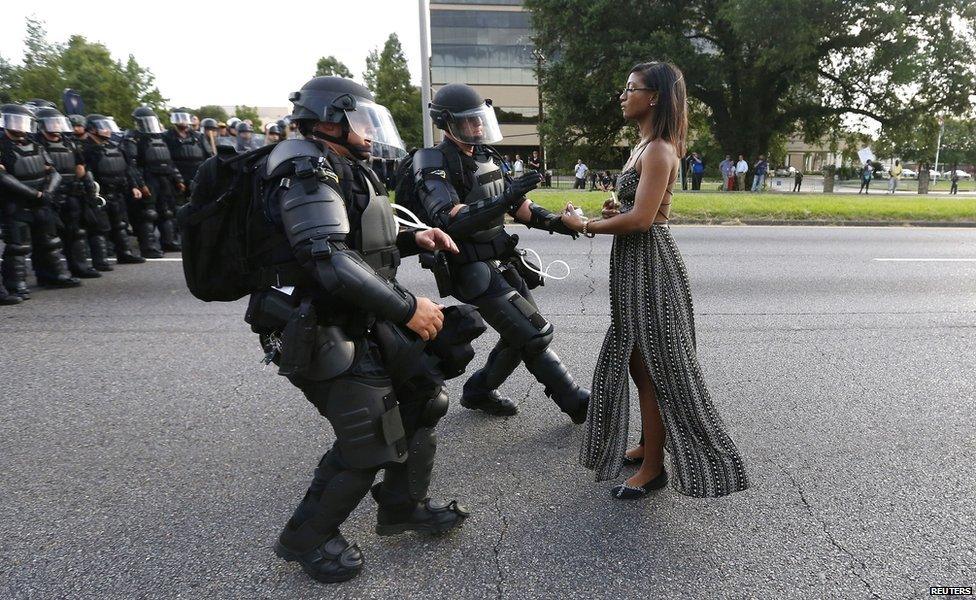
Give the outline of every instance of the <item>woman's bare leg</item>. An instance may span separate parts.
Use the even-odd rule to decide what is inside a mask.
[[[663,468],[665,434],[665,430],[658,406],[655,388],[648,369],[638,348],[634,346],[630,358],[630,374],[636,385],[638,391],[644,444],[644,459],[638,471],[626,481],[627,485],[634,487],[645,485],[660,474]]]

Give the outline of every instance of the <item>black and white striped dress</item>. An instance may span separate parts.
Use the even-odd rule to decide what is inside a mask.
[[[611,324],[605,338],[594,374],[586,428],[579,461],[586,467],[595,470],[597,481],[619,477],[627,444],[630,402],[628,364],[635,344],[650,370],[666,432],[665,446],[671,458],[671,480],[679,493],[695,497],[723,496],[747,488],[749,484],[742,460],[711,400],[697,357],[692,299],[686,269],[667,225],[655,224],[648,231],[615,236],[611,254],[610,273]],[[619,176],[617,189],[622,213],[633,208],[639,176],[632,167]]]

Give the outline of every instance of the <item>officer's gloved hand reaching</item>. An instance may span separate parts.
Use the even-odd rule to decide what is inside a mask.
[[[503,192],[503,196],[509,205],[516,206],[524,197],[528,192],[538,187],[542,181],[542,177],[538,172],[521,176],[510,181]]]

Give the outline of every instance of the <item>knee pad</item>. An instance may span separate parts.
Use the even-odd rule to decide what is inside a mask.
[[[554,329],[551,325],[547,330],[547,331],[532,339],[522,348],[523,356],[528,357],[538,356],[547,350],[554,336]]]
[[[17,244],[6,242],[6,247],[10,255],[19,256],[28,256],[31,252],[31,246],[27,244]]]
[[[62,249],[63,245],[62,240],[58,237],[54,236],[52,237],[38,237],[35,242],[35,245],[37,249],[45,251],[56,251]]]
[[[406,460],[407,448],[404,429],[392,386],[388,381],[383,382],[351,378],[341,378],[315,386],[311,392],[317,396],[312,402],[324,408],[324,413],[332,425],[336,435],[336,447],[343,463],[354,469],[371,469],[390,463],[401,463]]]
[[[419,424],[428,427],[433,427],[447,413],[449,405],[449,398],[443,386],[439,386],[436,395],[429,399],[420,415]]]
[[[143,220],[150,222],[154,222],[158,219],[158,214],[156,210],[149,208],[145,208],[142,212],[142,216]]]

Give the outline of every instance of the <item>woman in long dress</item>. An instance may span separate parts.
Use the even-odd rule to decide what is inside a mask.
[[[664,448],[671,456],[674,486],[681,493],[696,497],[721,496],[748,488],[747,476],[740,456],[712,402],[697,358],[692,302],[687,273],[668,226],[673,184],[678,175],[687,129],[685,86],[681,72],[669,63],[642,63],[633,68],[620,98],[624,118],[638,123],[641,138],[618,179],[617,190],[620,206],[604,205],[604,219],[591,221],[576,216],[570,203],[562,220],[571,228],[586,235],[607,234],[615,235],[610,264],[610,291],[612,318],[595,370],[585,435],[580,456],[583,466],[595,470],[597,481],[618,477],[624,463],[640,465],[635,474],[611,490],[616,499],[640,498],[668,484],[668,474],[664,466]],[[628,370],[638,389],[642,428],[641,444],[626,451],[629,415],[629,391]]]

